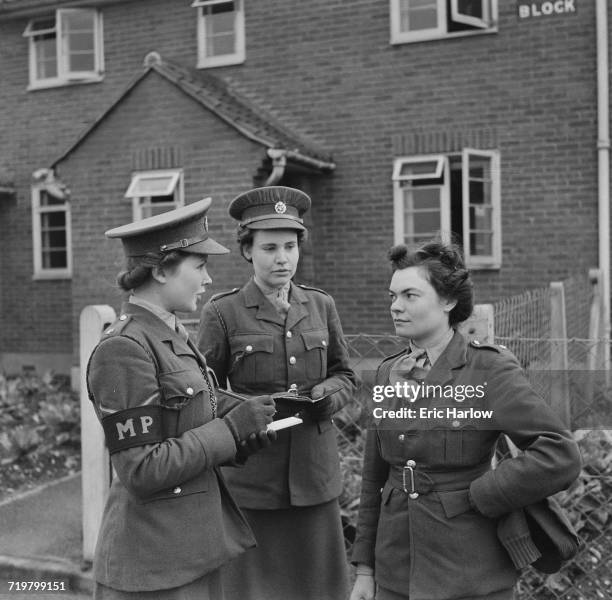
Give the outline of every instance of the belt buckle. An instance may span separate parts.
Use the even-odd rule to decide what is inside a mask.
[[[402,470],[402,488],[405,493],[408,493],[410,499],[415,499],[419,497],[419,493],[415,491],[414,476],[414,471],[413,467],[409,466],[404,466]],[[410,479],[410,491],[407,487],[406,476],[406,471],[409,471]]]

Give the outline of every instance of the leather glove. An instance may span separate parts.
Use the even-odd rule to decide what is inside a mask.
[[[332,395],[316,402],[311,406],[307,406],[307,412],[310,417],[315,420],[322,420],[329,419],[338,409],[337,405],[334,399],[334,393]],[[327,391],[323,384],[316,384],[311,391],[311,396],[314,400],[326,395]]]
[[[227,425],[235,439],[237,447],[242,440],[246,440],[251,433],[255,433],[266,430],[266,425],[271,422],[275,411],[275,407],[274,402],[270,395],[250,398],[246,400],[228,412],[224,418]]]
[[[263,430],[256,433],[251,433],[246,440],[241,441],[238,447],[238,451],[236,456],[236,460],[241,463],[245,462],[247,458],[256,452],[271,445],[277,438],[277,432],[274,430]]]

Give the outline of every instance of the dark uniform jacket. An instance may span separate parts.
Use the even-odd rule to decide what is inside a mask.
[[[308,393],[314,385],[324,381],[329,389],[342,387],[332,398],[337,411],[354,394],[355,376],[349,365],[348,352],[333,299],[321,290],[291,284],[289,299],[291,304],[286,321],[251,279],[242,289],[215,296],[203,309],[198,345],[223,387],[229,379],[233,391],[251,396],[286,391],[295,383],[300,393]],[[306,419],[303,424],[279,431],[277,442],[250,457],[244,469],[224,470],[229,486],[241,507],[253,509],[273,509],[320,504],[339,496],[342,488],[336,434],[331,418],[317,422]]]
[[[237,450],[234,438],[223,420],[213,417],[204,359],[154,314],[142,307],[127,302],[118,321],[109,328],[90,358],[87,380],[91,399],[103,424],[115,471],[99,534],[94,564],[94,577],[104,585],[126,591],[167,589],[188,583],[219,567],[255,543],[251,530],[228,492],[217,466],[233,460]]]
[[[376,405],[378,409],[409,408],[442,409],[435,418],[386,418],[377,410],[367,437],[358,528],[351,561],[373,566],[378,585],[418,600],[445,600],[477,597],[512,588],[518,575],[495,530],[498,517],[564,489],[577,477],[580,469],[580,455],[576,444],[557,416],[534,392],[512,353],[502,347],[468,342],[456,331],[452,340],[426,376],[424,384],[445,386],[411,402],[396,398]],[[502,431],[524,452],[520,457],[502,461],[493,471],[490,464],[496,441]],[[397,356],[385,359],[378,371],[376,384],[389,384],[389,371]],[[493,411],[489,419],[478,413],[469,413],[469,409]],[[467,411],[462,413],[446,412],[446,407]],[[463,384],[474,388],[469,399]]]

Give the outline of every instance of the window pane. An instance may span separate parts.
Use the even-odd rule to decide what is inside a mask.
[[[56,26],[55,17],[48,18],[36,20],[30,22],[29,30],[32,32],[51,30],[55,29]]]
[[[62,31],[68,34],[75,32],[89,32],[93,36],[95,20],[95,13],[92,11],[77,11],[73,12],[62,12]]]
[[[43,229],[48,228],[57,228],[59,227],[64,228],[66,225],[66,213],[63,211],[59,211],[55,212],[49,212],[41,214],[41,225]]]
[[[69,72],[90,71],[95,71],[95,58],[94,54],[88,53],[71,53],[69,57],[68,64],[68,68]]]
[[[215,15],[224,13],[228,13],[234,12],[235,9],[233,0],[232,2],[221,3],[212,5],[208,7],[209,13]]]
[[[42,255],[42,264],[43,268],[48,269],[67,268],[67,254],[65,250],[51,250],[49,251],[44,251]]]
[[[482,19],[484,18],[483,9],[483,4],[482,0],[458,0],[457,2],[458,12],[463,15],[466,15]]]
[[[56,198],[41,189],[39,202],[41,207],[54,206],[64,206],[66,202],[65,200]],[[56,214],[62,214],[61,212]]]
[[[483,230],[492,231],[492,206],[470,205],[469,213],[470,215],[470,230]]]
[[[205,22],[206,30],[206,56],[217,56],[227,54],[233,54],[235,51],[235,13],[232,6],[232,12],[221,12],[217,14],[208,15]],[[224,7],[228,5],[215,5],[211,8],[218,6]]]
[[[68,72],[95,71],[95,13],[88,11],[78,11],[62,13],[63,50],[65,54],[65,58]]]
[[[45,79],[57,76],[56,41],[56,34],[47,34],[45,35],[36,37],[34,43],[35,47],[36,79]]]
[[[430,188],[415,188],[405,190],[404,196],[405,202],[404,225],[404,235],[407,242],[411,243],[431,236],[441,229],[440,198],[440,187]]]
[[[152,174],[135,174],[125,195],[126,197],[137,198],[141,198],[155,196],[167,196],[173,193],[179,178],[179,173]]]
[[[406,177],[435,178],[439,168],[439,161],[435,160],[424,162],[406,163],[402,164],[399,174],[400,177]]]
[[[414,31],[424,29],[437,28],[437,0],[401,0],[400,7],[400,31]]]
[[[62,228],[63,229],[53,229],[43,230],[41,233],[41,242],[43,250],[50,250],[65,249],[67,245],[66,240],[66,230]]]
[[[470,253],[473,255],[480,255],[491,256],[493,253],[493,248],[492,244],[493,236],[492,232],[488,233],[482,232],[477,233],[473,232],[470,235]]]

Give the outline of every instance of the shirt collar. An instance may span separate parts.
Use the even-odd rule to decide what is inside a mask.
[[[155,304],[136,296],[131,295],[128,300],[129,303],[139,306],[148,310],[165,323],[171,330],[176,330],[177,319],[175,315],[167,311],[158,305]]]
[[[290,281],[280,288],[271,288],[261,282],[254,276],[253,280],[256,285],[260,290],[266,297],[276,297],[281,289],[288,295],[290,287]]]
[[[439,340],[429,347],[423,348],[426,352],[430,363],[433,366],[437,360],[446,348],[454,336],[454,331],[451,327]],[[412,340],[410,343],[410,348],[411,352],[420,349]]]

